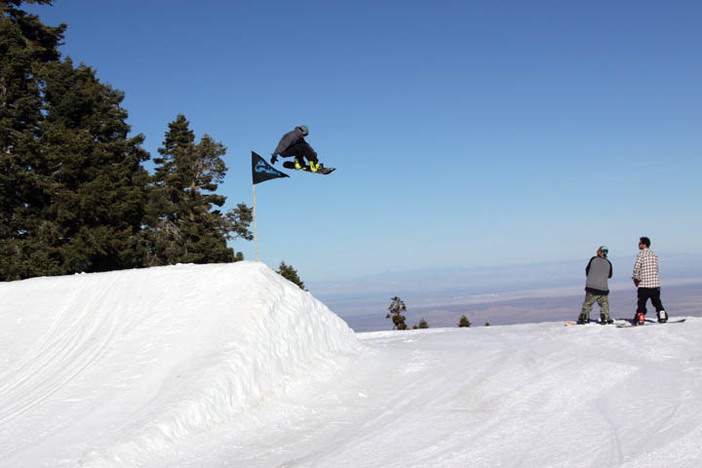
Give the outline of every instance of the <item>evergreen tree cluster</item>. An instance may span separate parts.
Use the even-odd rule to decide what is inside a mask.
[[[125,94],[98,80],[94,69],[62,57],[58,50],[67,26],[50,27],[21,9],[23,3],[50,4],[52,0],[0,0],[2,11],[0,18],[0,281],[14,280],[37,276],[102,271],[179,263],[233,262],[244,258],[226,244],[238,238],[251,240],[252,209],[242,203],[225,214],[221,210],[226,198],[215,193],[227,170],[222,158],[226,148],[206,134],[198,143],[185,116],[179,115],[169,125],[152,176],[142,165],[152,157],[142,148],[144,135],[130,136],[127,111],[121,105]]]

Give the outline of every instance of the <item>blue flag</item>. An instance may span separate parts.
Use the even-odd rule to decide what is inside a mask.
[[[256,153],[252,151],[252,177],[254,185],[266,181],[277,178],[288,177],[288,175],[277,170]]]

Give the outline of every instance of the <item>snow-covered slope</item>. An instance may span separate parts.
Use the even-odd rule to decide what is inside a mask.
[[[89,465],[121,460],[127,467],[146,453],[165,451],[193,433],[201,433],[253,407],[268,395],[307,374],[334,367],[336,356],[356,351],[359,345],[351,329],[318,301],[262,264],[244,262],[226,265],[188,265],[54,278],[40,278],[0,285],[1,321],[0,388],[0,463],[4,466],[50,466],[62,458],[79,460]]]
[[[565,327],[564,322],[355,334],[320,302],[260,264],[243,262],[231,265],[189,265],[57,278],[39,278],[0,286],[0,467],[325,467],[454,467],[477,466],[600,467],[696,467],[702,465],[702,319],[690,318],[684,323],[622,329],[597,325]]]

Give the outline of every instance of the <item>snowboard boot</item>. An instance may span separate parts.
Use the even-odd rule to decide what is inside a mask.
[[[578,319],[576,323],[580,325],[584,324],[588,324],[590,321],[589,317],[583,314],[581,314],[578,318]]]
[[[660,310],[658,313],[658,321],[659,323],[663,323],[667,322],[668,318],[667,312],[664,310]]]
[[[609,324],[613,324],[613,320],[609,316],[601,315],[600,322],[600,323],[604,325]]]
[[[302,170],[304,166],[300,162],[299,160],[295,159],[295,169]]]
[[[315,173],[321,168],[321,164],[313,161],[309,161],[309,165],[311,172]]]
[[[637,312],[634,319],[634,325],[643,325],[645,321],[645,314],[640,312]]]

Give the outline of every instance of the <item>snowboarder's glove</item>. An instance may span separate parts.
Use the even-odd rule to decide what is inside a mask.
[[[640,281],[638,279],[634,278],[633,279],[634,284],[637,288],[638,286]]]
[[[276,154],[272,154],[271,158],[270,160],[272,164],[275,164],[277,160],[277,158]]]

